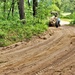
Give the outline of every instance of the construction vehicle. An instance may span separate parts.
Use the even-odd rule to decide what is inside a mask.
[[[52,11],[51,14],[52,15],[54,16],[50,17],[49,22],[49,26],[55,26],[56,27],[60,26],[60,18],[58,18],[58,12],[54,11]]]

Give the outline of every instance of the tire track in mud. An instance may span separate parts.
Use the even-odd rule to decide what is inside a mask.
[[[21,55],[21,58],[23,53],[23,57],[26,57],[27,59],[27,55],[29,55],[31,56],[31,54],[34,55],[31,53],[35,53],[36,56],[36,53],[42,52],[44,50],[46,49],[44,48],[48,49],[50,45],[51,47],[51,43],[53,45],[52,43],[54,42],[48,42],[52,40],[50,39],[47,39],[49,40],[42,42],[44,43],[33,45],[35,46],[28,47],[24,49],[14,51],[14,52],[9,53],[9,52],[5,54],[6,53],[3,54],[2,52],[2,56],[5,57],[3,58],[8,57],[8,59],[11,59],[17,57],[17,59],[19,54],[19,59]],[[62,37],[60,37],[54,40],[56,42],[57,42],[59,38],[60,41]],[[47,44],[47,45],[44,44],[48,43]],[[37,51],[39,50],[40,48],[40,51]],[[53,40],[54,38],[51,39]],[[35,48],[37,49],[36,51]],[[13,55],[14,53],[14,57]],[[44,46],[44,47],[43,48],[43,46]],[[18,56],[15,56],[16,55]],[[0,55],[0,57],[1,57],[1,56]],[[9,56],[10,56],[10,57],[9,58]],[[30,56],[28,56],[28,57],[29,57]]]
[[[6,60],[9,62],[4,63],[0,66],[1,70],[0,68],[0,75],[56,75],[55,73],[58,72],[57,75],[58,75],[60,74],[61,70],[62,69],[67,66],[74,62],[75,62],[75,49],[74,51],[75,47],[73,45],[72,47],[70,43],[71,41],[71,36],[75,35],[74,34],[74,30],[75,30],[72,26],[72,28],[68,27],[68,28],[64,26],[65,27],[61,27],[57,29],[55,28],[51,29],[56,31],[54,32],[55,34],[46,40],[43,40],[45,41],[41,43],[41,42],[37,44],[37,43],[33,46],[27,47],[19,50],[7,51],[4,52],[3,50],[2,55],[0,55],[0,59],[4,58],[8,58]],[[54,69],[56,68],[59,70]]]

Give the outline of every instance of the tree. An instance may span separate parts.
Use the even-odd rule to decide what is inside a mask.
[[[24,0],[19,0],[18,3],[18,11],[19,9],[20,20],[23,20],[23,23],[25,23],[25,20],[22,19],[25,19],[24,7]]]
[[[30,4],[29,0],[28,1],[28,6],[30,6]]]
[[[15,2],[16,1],[12,0],[12,17],[14,12],[14,6]]]
[[[12,13],[12,17],[14,13],[14,10],[15,0],[12,0],[12,1],[9,12],[8,13],[7,20],[9,17],[11,11]]]
[[[69,12],[73,13],[75,10],[75,0],[60,0],[62,1],[61,4],[61,10],[65,12]]]
[[[4,16],[5,18],[6,6],[6,0],[4,0]]]
[[[38,3],[38,1],[37,0],[33,0],[33,16],[35,17],[37,13],[37,8],[36,10]]]

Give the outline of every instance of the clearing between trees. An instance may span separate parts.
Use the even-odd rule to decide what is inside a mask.
[[[39,37],[33,37],[28,43],[26,42],[20,42],[16,44],[11,46],[5,47],[0,48],[0,75],[75,75],[75,27],[69,26],[62,26],[58,28],[52,27],[49,28],[48,31],[43,34],[38,36]]]

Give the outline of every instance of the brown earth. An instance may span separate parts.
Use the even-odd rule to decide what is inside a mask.
[[[75,75],[75,27],[69,26],[62,26],[58,28],[52,27],[49,28],[48,31],[41,35],[38,35],[38,37],[34,37],[30,40],[32,41],[26,42],[20,42],[14,45],[6,47],[0,48],[0,75]]]

